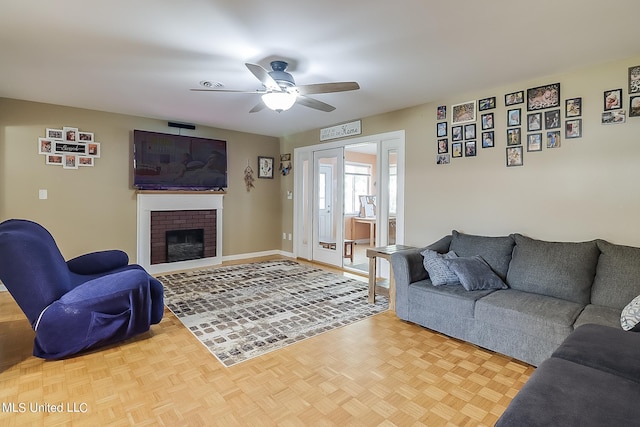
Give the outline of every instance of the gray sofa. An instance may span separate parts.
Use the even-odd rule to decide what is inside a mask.
[[[452,234],[424,248],[399,252],[392,255],[391,261],[396,285],[396,313],[399,318],[538,366],[553,353],[575,328],[587,324],[600,324],[621,330],[620,317],[622,309],[640,294],[640,248],[616,245],[600,240],[576,243],[540,241],[518,234],[499,237],[478,236],[460,233],[454,230]],[[467,258],[479,255],[508,288],[504,289],[467,290],[458,284],[434,286],[424,266],[424,258],[422,253],[426,248],[442,254],[452,251],[459,257]]]

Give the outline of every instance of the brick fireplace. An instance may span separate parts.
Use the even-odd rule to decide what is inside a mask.
[[[222,263],[222,199],[223,195],[199,192],[138,192],[138,244],[137,263],[143,266],[151,274],[195,268],[199,268]],[[187,231],[199,232],[201,230],[203,249],[202,256],[194,257],[188,256],[184,260],[170,261],[167,256],[168,247],[167,242],[167,235],[172,232]],[[187,238],[181,245],[189,243],[194,238]]]

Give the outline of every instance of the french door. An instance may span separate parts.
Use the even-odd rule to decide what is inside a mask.
[[[313,151],[314,172],[313,176],[312,221],[312,227],[313,235],[311,251],[313,260],[342,267],[343,255],[343,205],[344,173],[343,148]]]

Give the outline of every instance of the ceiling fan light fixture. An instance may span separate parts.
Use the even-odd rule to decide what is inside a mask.
[[[297,93],[293,92],[285,91],[279,92],[269,92],[262,95],[262,100],[266,106],[270,109],[274,111],[280,112],[285,111],[289,109],[293,106],[296,101],[297,97]]]

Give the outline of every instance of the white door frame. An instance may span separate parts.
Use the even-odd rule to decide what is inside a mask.
[[[396,223],[396,244],[404,244],[404,160],[405,130],[400,130],[374,135],[347,139],[302,147],[294,148],[294,170],[299,172],[294,173],[294,223],[293,250],[294,256],[313,260],[312,247],[313,238],[312,233],[314,227],[304,226],[310,222],[310,215],[313,211],[309,204],[309,196],[314,194],[313,189],[313,180],[304,175],[314,175],[313,156],[314,151],[324,150],[334,148],[343,148],[350,145],[365,143],[377,143],[378,171],[375,182],[382,182],[382,169],[381,164],[383,155],[388,155],[383,147],[388,147],[391,143],[398,151],[398,209]]]

